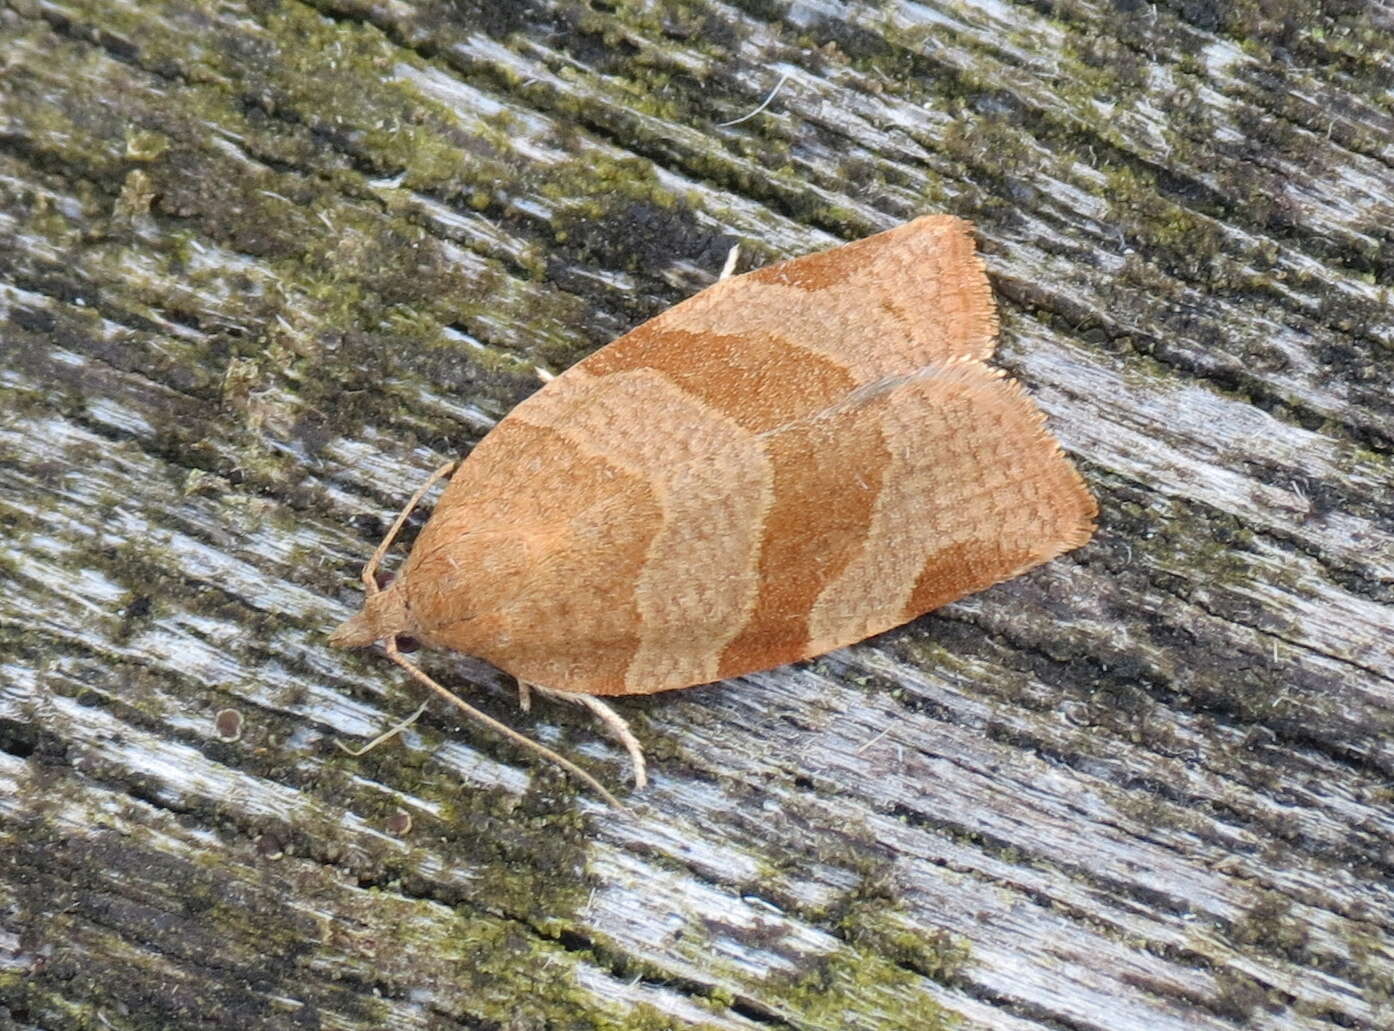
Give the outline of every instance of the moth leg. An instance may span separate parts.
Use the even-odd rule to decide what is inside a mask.
[[[718,281],[726,279],[733,275],[740,256],[740,244],[735,244],[729,250],[722,269],[718,277]],[[537,379],[544,384],[549,383],[556,378],[556,374],[541,365],[534,365],[533,372]],[[528,705],[524,704],[522,708],[526,711]]]
[[[733,274],[739,259],[740,245],[736,244],[731,247],[726,258],[723,268],[718,278],[718,281],[728,278]]]
[[[376,595],[380,589],[376,580],[377,569],[404,524],[427,491],[438,481],[451,473],[459,463],[453,461],[442,466],[433,472],[411,497],[365,565],[361,575],[368,596]]]
[[[721,273],[717,278],[718,283],[724,279],[730,279],[736,272],[736,263],[740,261],[740,244],[734,244],[726,253],[726,261],[721,267]],[[541,365],[533,365],[533,375],[545,383],[551,383],[556,377],[556,373]],[[527,709],[526,704],[522,708]]]
[[[531,708],[531,685],[526,681],[520,679],[517,681],[520,711],[529,712]]]
[[[546,697],[570,702],[588,708],[605,726],[610,732],[628,751],[632,763],[636,788],[644,788],[647,783],[645,758],[640,743],[629,727],[628,723],[610,706],[595,696],[554,690],[537,684],[520,682],[520,700],[522,688],[536,691]]]
[[[632,763],[634,780],[636,788],[644,788],[647,782],[645,758],[640,743],[629,727],[628,723],[610,706],[595,696],[587,695],[579,695],[576,700],[591,711],[627,749]]]
[[[515,743],[540,755],[559,766],[587,784],[612,806],[623,811],[629,811],[597,779],[563,756],[502,723],[470,705],[432,678],[412,662],[401,655],[394,638],[388,637],[383,642],[384,649],[389,659],[402,668],[413,678],[474,719]]]

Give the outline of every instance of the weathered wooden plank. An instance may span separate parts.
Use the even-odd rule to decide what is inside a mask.
[[[0,561],[0,1010],[16,1027],[659,1028],[1380,1029],[1393,1021],[1394,425],[1391,20],[1386,7],[1091,3],[461,3],[8,0],[0,11]],[[423,474],[469,447],[534,385],[533,364],[559,368],[709,281],[738,238],[752,263],[832,244],[934,209],[975,219],[1004,312],[1001,362],[1028,383],[1101,497],[1102,531],[1082,552],[891,633],[804,666],[618,705],[648,746],[656,778],[624,819],[525,757],[433,708],[399,738],[357,758],[333,746],[367,741],[420,703],[379,660],[327,651],[323,635],[357,603],[353,576],[390,515]],[[432,656],[431,667],[486,709],[620,783],[624,756],[576,713],[553,706],[520,716],[506,678],[474,660]]]

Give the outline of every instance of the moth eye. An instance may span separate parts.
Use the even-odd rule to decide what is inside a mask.
[[[420,647],[418,640],[410,635],[400,634],[395,637],[396,648],[401,652],[408,653],[417,651]]]
[[[379,590],[385,589],[392,583],[395,578],[395,574],[385,571],[379,570],[374,572],[374,579]]]

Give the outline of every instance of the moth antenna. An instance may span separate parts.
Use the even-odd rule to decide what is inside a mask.
[[[410,498],[364,567],[361,576],[369,596],[377,594],[380,590],[375,578],[378,567],[406,521],[429,489],[438,481],[452,472],[458,465],[459,461],[452,461],[434,471]]]
[[[573,703],[588,708],[606,727],[610,732],[627,750],[633,766],[633,774],[636,788],[646,787],[646,761],[640,743],[625,720],[611,706],[592,695],[553,690],[537,684],[529,683],[519,680],[520,706],[526,711],[528,706],[522,703],[527,691],[534,690],[544,696]]]
[[[610,805],[626,813],[630,811],[594,777],[563,756],[468,704],[401,655],[393,638],[389,637],[383,643],[387,656],[416,680],[467,714],[473,719],[521,746],[531,750],[559,766],[591,787]]]

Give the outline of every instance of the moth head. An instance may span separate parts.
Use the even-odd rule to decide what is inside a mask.
[[[362,610],[338,627],[328,639],[332,646],[346,648],[362,647],[399,634],[411,632],[411,622],[402,585],[404,581],[398,579],[386,588],[366,596]]]

